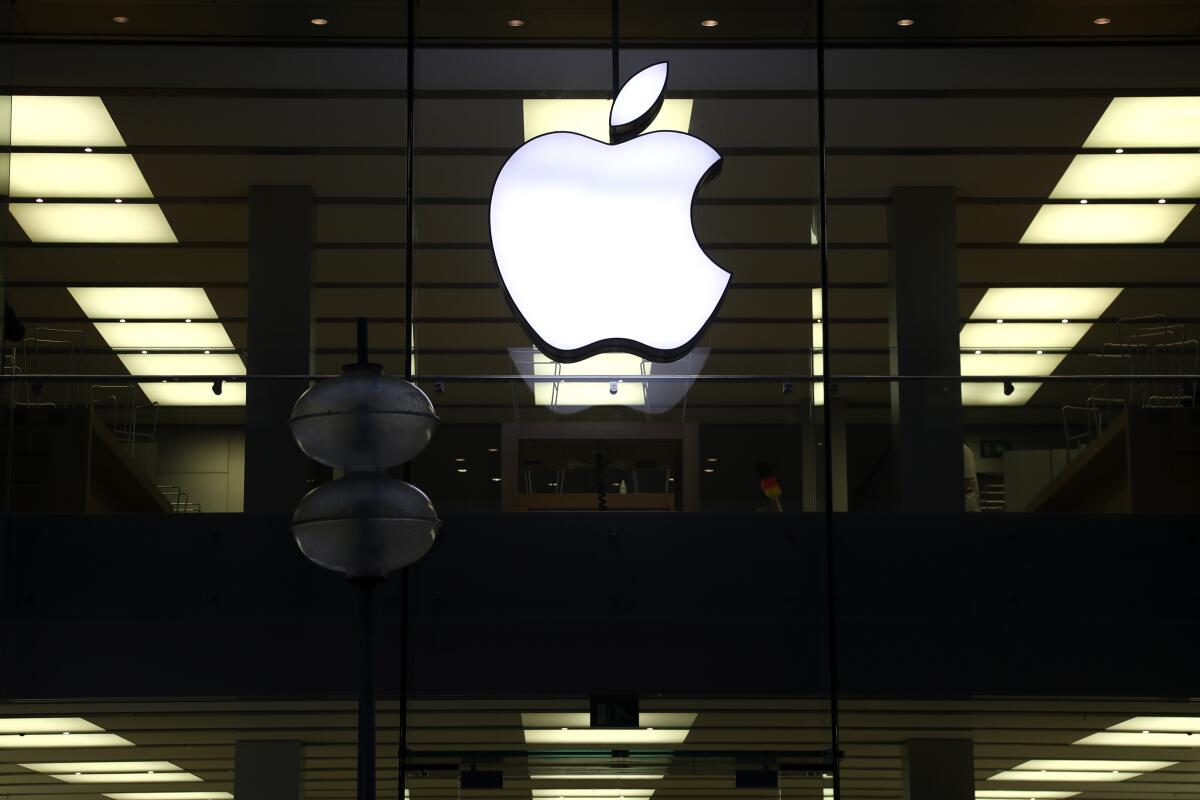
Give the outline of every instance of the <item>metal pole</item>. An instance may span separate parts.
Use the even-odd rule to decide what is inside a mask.
[[[816,56],[818,147],[820,288],[822,304],[822,332],[824,364],[822,385],[825,399],[823,419],[824,516],[826,539],[826,560],[830,734],[833,793],[834,800],[841,800],[837,614],[836,565],[833,501],[833,469],[831,405],[833,394],[829,376],[832,370],[829,347],[832,343],[829,329],[831,309],[829,301],[829,248],[827,218],[828,211],[826,105],[824,0],[816,0]]]
[[[357,800],[375,800],[376,765],[375,760],[376,740],[375,717],[374,660],[374,590],[377,580],[370,578],[361,578],[354,581],[357,585],[359,597],[359,618],[360,664],[358,709]]]
[[[398,800],[405,800],[407,757],[407,723],[409,671],[409,632],[410,622],[409,607],[410,567],[405,566],[399,574],[401,605],[399,612],[401,623],[399,643],[401,671],[400,676],[398,739]]]
[[[619,53],[620,33],[619,0],[611,0],[612,32],[611,55],[612,81],[612,98],[614,102],[619,92],[620,86],[620,74]]]

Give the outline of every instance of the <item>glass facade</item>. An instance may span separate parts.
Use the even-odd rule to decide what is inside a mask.
[[[428,448],[390,474],[424,490],[443,521],[430,555],[379,588],[377,797],[692,800],[721,797],[946,800],[1106,800],[1200,796],[1189,740],[1199,730],[1190,572],[1200,465],[1200,285],[1194,273],[1200,242],[1200,7],[1188,2],[1040,3],[560,3],[92,4],[19,0],[3,14],[0,179],[7,205],[0,255],[4,350],[0,436],[0,771],[11,797],[99,795],[115,800],[342,800],[356,795],[355,628],[351,593],[299,553],[288,526],[302,496],[344,476],[305,457],[287,430],[293,402],[309,387],[366,358],[424,390],[441,420]],[[643,133],[609,125],[621,86],[661,62],[670,66]],[[548,159],[534,189],[511,177],[536,152]],[[608,730],[595,708],[629,709],[640,716]]]

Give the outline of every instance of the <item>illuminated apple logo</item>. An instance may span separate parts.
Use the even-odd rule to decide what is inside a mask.
[[[531,139],[507,160],[496,179],[491,199],[490,222],[492,244],[501,283],[520,322],[541,351],[557,361],[573,362],[604,351],[632,352],[652,361],[672,361],[685,355],[697,342],[721,305],[731,275],[708,258],[696,240],[691,217],[692,202],[698,189],[719,170],[721,156],[704,141],[684,133],[663,130],[641,135],[662,107],[668,69],[664,62],[638,72],[624,85],[612,105],[609,121],[613,145],[570,132],[549,133]]]

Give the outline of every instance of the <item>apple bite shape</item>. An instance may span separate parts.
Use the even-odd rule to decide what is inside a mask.
[[[540,350],[557,361],[574,362],[603,351],[631,352],[657,362],[678,359],[694,346],[718,310],[731,276],[708,258],[695,238],[691,213],[695,192],[717,171],[722,157],[704,141],[684,133],[664,130],[641,135],[661,106],[668,65],[660,63],[638,73],[625,84],[614,103],[609,122],[615,145],[567,132],[548,133],[530,140],[510,157],[497,176],[491,199],[490,220],[492,246],[501,283],[519,319]]]

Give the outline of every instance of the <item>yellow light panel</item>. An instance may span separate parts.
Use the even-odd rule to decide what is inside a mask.
[[[544,730],[524,730],[525,742],[529,744],[622,744],[637,745],[682,744],[690,731],[678,729],[627,729],[569,728],[565,730],[558,729]]]
[[[1136,731],[1148,730],[1154,732],[1185,732],[1200,733],[1200,717],[1174,716],[1145,716],[1141,717],[1135,717],[1112,726],[1107,730]]]
[[[993,322],[966,323],[960,333],[960,347],[964,349],[1035,349],[1073,348],[1091,327],[1090,323],[1015,323],[997,324]]]
[[[1065,357],[1064,353],[1046,353],[1039,355],[1035,353],[985,353],[981,354],[965,353],[960,356],[960,368],[962,376],[1036,376],[1049,375]]]
[[[580,789],[569,788],[565,789],[531,789],[531,797],[536,798],[649,798],[655,793],[654,789],[595,788],[591,789]]]
[[[646,402],[645,383],[639,382],[644,364],[647,375],[650,370],[650,364],[637,355],[622,353],[605,353],[573,363],[560,364],[539,353],[534,356],[533,368],[535,376],[569,376],[602,375],[618,381],[616,394],[609,393],[609,381],[599,382],[538,382],[534,384],[535,405],[543,406],[644,406]]]
[[[153,196],[133,157],[126,154],[64,153],[14,153],[10,155],[11,195],[19,197],[118,198],[147,198]]]
[[[12,99],[11,142],[13,146],[78,147],[122,147],[126,144],[100,97],[88,96],[50,96],[16,95]]]
[[[210,383],[169,383],[140,383],[139,386],[150,401],[161,406],[187,406],[191,407],[212,406],[244,406],[246,402],[246,387],[244,383],[224,383],[222,394],[218,396],[212,393]]]
[[[1012,770],[998,773],[987,780],[1004,781],[1061,782],[1117,782],[1124,781],[1142,774],[1138,772],[1132,772],[1110,771],[1106,772],[1096,771],[1033,770]]]
[[[559,728],[563,727],[580,728],[590,727],[590,714],[586,712],[556,712],[548,713],[535,712],[521,714],[523,728]],[[666,727],[681,728],[691,728],[694,724],[698,714],[685,712],[639,712],[639,727],[650,728]]]
[[[13,733],[29,734],[34,733],[80,733],[103,732],[104,729],[82,718],[76,717],[41,717],[39,718],[0,718],[0,734]]]
[[[535,772],[530,775],[530,779],[541,780],[600,780],[637,781],[660,780],[664,778],[663,774],[611,772],[601,773],[572,773],[566,774]]]
[[[1148,733],[1107,731],[1089,735],[1073,743],[1079,745],[1123,746],[1146,747],[1200,747],[1200,736],[1184,733],[1174,733],[1152,732]]]
[[[183,769],[169,761],[90,761],[86,762],[66,762],[22,763],[21,767],[45,774],[66,773],[120,773],[153,771],[158,772],[179,772]]]
[[[193,354],[159,354],[119,353],[119,358],[131,375],[208,376],[245,375],[245,367],[239,355],[231,353]],[[138,385],[151,401],[163,406],[239,406],[245,404],[246,391],[244,382],[223,384],[221,395],[213,394],[211,384],[204,382],[179,383],[173,382],[143,382]]]
[[[524,99],[523,103],[524,135],[526,141],[543,134],[557,132],[575,132],[602,142],[610,142],[609,118],[612,102],[606,99]],[[660,130],[688,132],[693,101],[689,99],[666,99],[658,115],[646,130],[647,133]]]
[[[1024,762],[1013,768],[1017,770],[1065,770],[1086,771],[1151,772],[1175,765],[1179,762],[1169,761],[1126,760],[1098,759],[1036,759]]]
[[[1192,209],[1191,204],[1057,204],[1042,206],[1021,239],[1020,244],[1156,244],[1165,242]]]
[[[112,800],[233,800],[233,794],[222,791],[195,791],[191,792],[130,792],[108,793],[102,795]]]
[[[43,749],[73,747],[108,747],[133,746],[133,743],[117,735],[107,733],[47,734],[16,734],[0,735],[0,749]]]
[[[1200,97],[1116,97],[1111,102],[1085,142],[1084,147],[1200,147]]]
[[[988,289],[983,298],[970,315],[972,319],[1003,320],[1040,319],[1092,319],[1101,317],[1123,289],[1116,287],[1082,288],[1072,287],[997,287]]]
[[[192,773],[179,771],[156,772],[108,773],[86,773],[78,774],[74,773],[52,774],[51,777],[67,783],[78,784],[94,784],[98,783],[111,784],[190,782],[200,782],[202,779]]]
[[[107,322],[94,324],[104,341],[113,349],[232,349],[233,345],[223,325],[218,322],[166,323]]]
[[[975,790],[975,799],[980,800],[1061,800],[1079,795],[1078,791],[1034,790]]]
[[[89,319],[204,319],[215,320],[217,315],[203,288],[179,287],[69,287],[68,291]]]
[[[90,203],[86,204],[66,203],[9,203],[9,210],[31,241],[41,243],[178,243],[176,238],[161,209],[157,204],[131,203]]]
[[[821,293],[821,289],[819,287],[811,289],[811,314],[813,321],[811,334],[813,351],[811,367],[813,376],[822,376],[824,372],[823,343],[823,328],[819,320],[823,319],[823,307]],[[823,406],[825,401],[824,384],[819,382],[812,382],[813,402],[815,406]]]
[[[1200,154],[1077,154],[1049,197],[1056,199],[1183,198],[1200,196]]]

